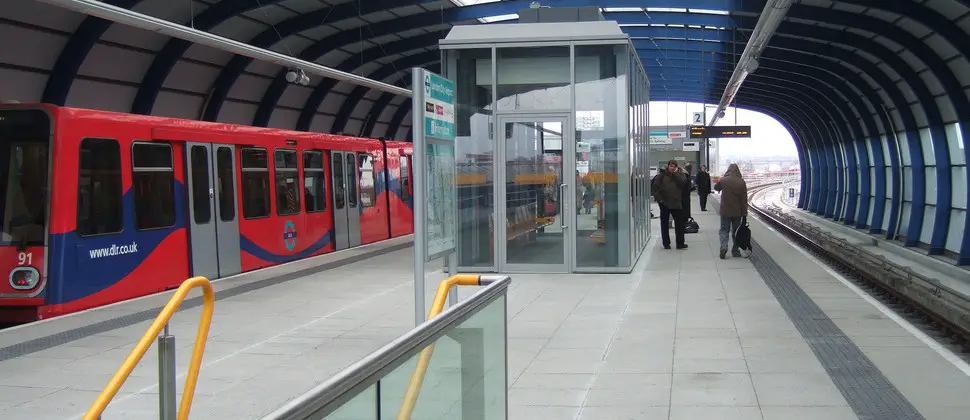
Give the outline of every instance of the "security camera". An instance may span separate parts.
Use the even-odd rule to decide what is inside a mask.
[[[292,83],[296,82],[298,75],[296,71],[291,70],[286,73],[285,77],[287,82]]]
[[[303,86],[308,86],[308,85],[310,81],[309,77],[304,73],[301,72],[300,79],[298,83]]]

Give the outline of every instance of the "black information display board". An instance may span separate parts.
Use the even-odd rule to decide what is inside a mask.
[[[691,139],[714,138],[750,138],[751,126],[691,126],[690,129],[689,136]]]

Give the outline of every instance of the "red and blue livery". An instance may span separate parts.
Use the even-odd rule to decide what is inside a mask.
[[[185,278],[200,275],[215,279],[412,233],[411,143],[118,113],[44,105],[0,105],[0,221],[0,271],[8,276],[0,285],[0,323],[27,322],[79,311],[177,287]]]

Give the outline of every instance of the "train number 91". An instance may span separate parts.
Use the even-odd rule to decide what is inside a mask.
[[[24,252],[20,252],[18,255],[18,265],[31,265],[32,263],[32,253]]]

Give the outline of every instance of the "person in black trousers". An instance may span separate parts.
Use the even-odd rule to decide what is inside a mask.
[[[690,182],[684,173],[679,170],[676,161],[670,160],[665,171],[658,173],[651,181],[651,189],[654,197],[660,208],[660,219],[662,243],[665,249],[670,249],[669,222],[672,215],[674,221],[677,249],[684,249],[688,247],[685,240],[685,219],[683,211],[683,192],[685,188],[689,188]]]
[[[712,191],[712,184],[710,174],[709,174],[705,165],[700,165],[696,180],[697,189],[701,211],[707,211],[706,207],[708,195],[710,195]]]

